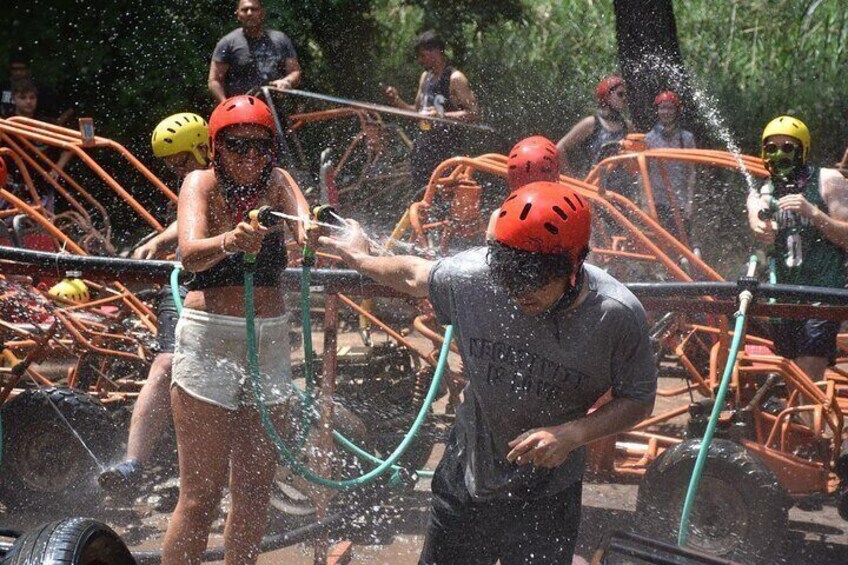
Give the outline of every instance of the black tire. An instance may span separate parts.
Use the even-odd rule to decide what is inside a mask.
[[[33,389],[27,390],[3,406],[0,412],[5,432],[4,445],[4,456],[0,470],[0,500],[11,508],[34,507],[50,511],[58,509],[65,510],[80,504],[97,504],[96,475],[100,470],[90,454],[68,427],[69,424],[101,463],[106,464],[113,456],[118,445],[115,425],[109,413],[100,402],[84,392],[76,389],[51,387],[39,390]],[[57,408],[67,423],[57,413]]]
[[[789,502],[788,496],[773,473],[751,453],[740,445],[727,440],[715,439],[712,443],[691,517],[688,544],[692,549],[734,561],[749,563],[771,562],[780,551],[787,527]],[[663,452],[649,467],[639,486],[637,500],[637,520],[641,531],[659,540],[676,542],[683,504],[700,445],[700,439],[686,441]]]
[[[22,535],[15,543],[3,561],[4,565],[131,565],[136,563],[127,547],[117,534],[108,526],[92,519],[75,517],[45,524]]]

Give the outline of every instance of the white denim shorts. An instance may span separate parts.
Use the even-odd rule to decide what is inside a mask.
[[[229,410],[236,410],[242,406],[249,406],[255,403],[254,385],[250,376],[247,358],[246,324],[244,318],[214,314],[192,309],[184,308],[176,327],[172,377],[172,386],[178,386],[192,397]],[[265,404],[272,405],[286,403],[292,391],[292,381],[288,316],[255,319],[261,385]]]

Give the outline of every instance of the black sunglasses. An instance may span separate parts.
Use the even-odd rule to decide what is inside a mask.
[[[799,146],[791,142],[786,141],[781,144],[779,144],[772,142],[766,143],[764,146],[764,152],[767,154],[773,154],[780,150],[784,153],[789,154],[794,153],[798,150]]]
[[[241,155],[246,155],[252,150],[260,154],[266,154],[271,153],[274,144],[272,138],[253,138],[231,137],[223,137],[221,140],[223,147],[232,152]]]

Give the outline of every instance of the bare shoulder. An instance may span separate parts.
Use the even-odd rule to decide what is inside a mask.
[[[467,83],[467,77],[460,71],[456,69],[454,69],[450,77],[451,82],[458,81]]]
[[[820,169],[820,179],[822,196],[826,199],[831,198],[837,198],[844,201],[848,198],[848,181],[837,169],[827,168]]]
[[[184,179],[180,193],[181,195],[192,196],[207,196],[216,187],[217,181],[213,169],[204,169],[190,172]]]

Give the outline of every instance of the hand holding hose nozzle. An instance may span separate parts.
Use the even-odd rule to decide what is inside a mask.
[[[315,251],[319,245],[319,239],[327,235],[329,229],[335,227],[343,228],[345,225],[343,220],[338,214],[333,207],[328,204],[314,206],[311,211],[311,217],[306,227],[306,242],[303,253],[303,262],[305,266],[313,267],[315,260]]]
[[[260,250],[266,232],[272,227],[276,225],[279,221],[271,207],[266,205],[248,212],[247,217],[248,221],[239,223],[235,230],[235,239],[238,247],[244,251],[244,263],[251,268],[255,267],[256,257]],[[242,237],[238,238],[241,233]],[[241,240],[244,240],[243,245]]]

